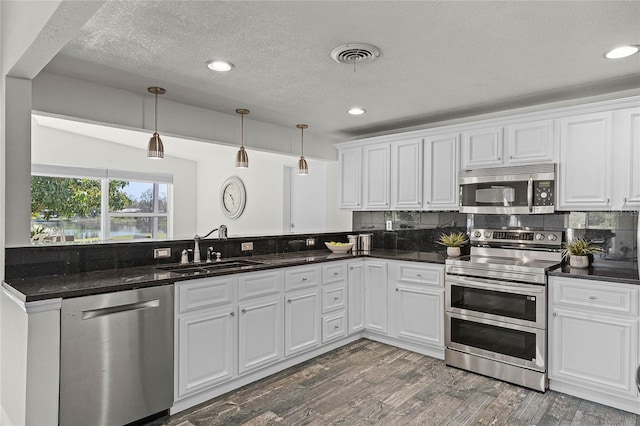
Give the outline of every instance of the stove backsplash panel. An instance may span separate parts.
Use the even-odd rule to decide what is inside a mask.
[[[372,232],[374,236],[373,244],[374,248],[432,251],[444,248],[436,243],[440,234],[452,231],[461,231],[468,232],[474,228],[521,229],[563,231],[566,239],[584,238],[602,246],[604,253],[594,256],[594,266],[637,269],[638,211],[619,212],[605,211],[583,212],[557,212],[553,214],[535,215],[463,214],[456,212],[384,211],[353,211],[353,232]],[[387,221],[391,221],[393,230],[385,231]]]

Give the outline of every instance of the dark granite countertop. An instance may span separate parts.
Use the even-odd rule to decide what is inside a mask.
[[[21,301],[26,302],[58,298],[69,298],[169,284],[186,280],[265,270],[283,267],[367,257],[395,260],[445,264],[446,255],[442,252],[423,252],[380,249],[371,251],[367,254],[335,254],[325,250],[319,250],[278,254],[235,258],[235,260],[248,260],[259,263],[255,265],[243,266],[218,270],[206,270],[181,273],[158,269],[157,265],[105,270],[73,274],[14,279],[6,281],[3,286]],[[163,269],[168,265],[162,265]],[[223,259],[228,261],[233,259]]]
[[[551,276],[555,276],[604,281],[640,285],[640,281],[638,271],[637,269],[617,268],[613,268],[594,266],[585,269],[573,268],[568,265],[564,265],[561,267],[547,273]]]

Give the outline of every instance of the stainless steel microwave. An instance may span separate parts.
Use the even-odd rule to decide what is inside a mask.
[[[469,170],[462,170],[459,175],[459,195],[460,212],[465,213],[500,214],[534,214],[553,213],[555,209],[555,186],[556,164],[540,164]]]

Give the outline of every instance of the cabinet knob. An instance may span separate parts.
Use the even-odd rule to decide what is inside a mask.
[[[553,317],[557,317],[557,313],[554,312],[553,315]]]
[[[292,303],[292,299],[288,299],[287,301],[288,303]]]
[[[416,274],[417,277],[422,277],[422,274]]]
[[[589,296],[588,298],[591,300],[595,300],[598,298],[595,296]]]
[[[399,292],[399,289],[397,288],[394,290],[397,292]]]
[[[334,329],[338,329],[340,327],[338,325],[334,325]]]
[[[609,204],[610,203],[610,199],[608,198],[607,197],[606,204]]]
[[[243,308],[241,311],[244,315],[246,313],[246,309]]]
[[[307,279],[308,278],[304,277],[302,279],[303,283],[305,281],[307,281]]]
[[[337,301],[338,299],[339,301],[339,297],[337,296],[332,299]]]
[[[623,204],[627,205],[626,204],[627,202],[627,198],[625,196],[623,199]]]
[[[230,315],[232,317],[236,316],[235,315],[235,312],[231,312]]]
[[[335,276],[339,275],[339,272],[334,272],[333,276],[334,275]]]

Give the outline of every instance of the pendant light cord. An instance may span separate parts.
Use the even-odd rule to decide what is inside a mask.
[[[157,132],[158,126],[157,127],[158,120],[158,93],[156,90],[155,95],[155,128],[154,133],[159,133]]]
[[[305,155],[304,154],[304,128],[301,128],[301,156]]]
[[[241,114],[241,145],[243,149],[244,147],[244,114]]]

